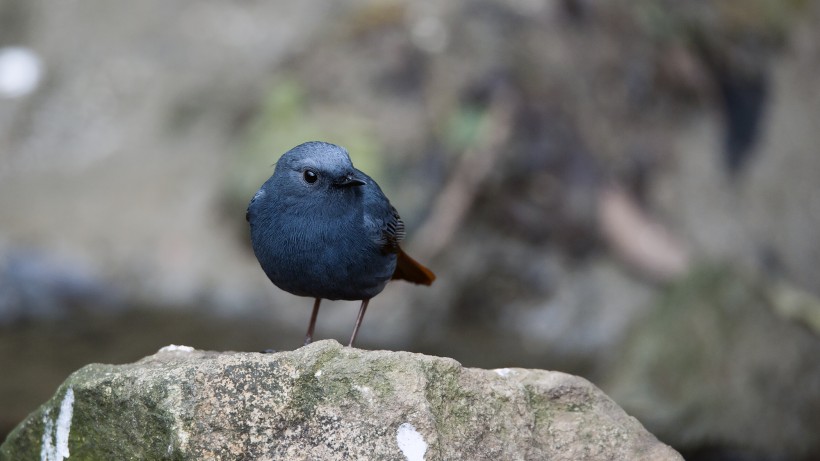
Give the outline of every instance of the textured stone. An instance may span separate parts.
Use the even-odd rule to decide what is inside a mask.
[[[293,351],[269,354],[204,352],[182,347],[166,348],[131,365],[88,365],[70,376],[51,399],[19,425],[0,448],[0,460],[36,459],[60,460],[68,453],[72,459],[387,459],[391,460],[520,459],[583,460],[587,459],[680,460],[680,456],[653,436],[597,388],[582,378],[556,372],[519,369],[488,370],[465,368],[454,360],[404,352],[368,351],[342,347],[329,339]]]

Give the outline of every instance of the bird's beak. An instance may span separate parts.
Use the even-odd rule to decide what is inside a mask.
[[[334,184],[339,187],[360,186],[367,184],[364,180],[356,177],[352,174],[349,174],[335,181]]]

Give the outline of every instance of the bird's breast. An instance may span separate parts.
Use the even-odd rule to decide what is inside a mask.
[[[264,270],[273,283],[285,290],[298,295],[334,299],[361,299],[373,297],[381,291],[395,270],[396,258],[394,254],[383,254],[369,235],[362,221],[356,222],[355,216],[345,215],[330,220],[325,216],[297,215],[290,213],[279,213],[260,225],[252,226],[251,238],[254,250]]]

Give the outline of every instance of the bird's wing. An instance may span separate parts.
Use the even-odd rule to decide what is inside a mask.
[[[405,238],[405,226],[398,213],[392,205],[391,206],[386,198],[378,206],[372,207],[365,212],[365,222],[371,239],[376,243],[383,254],[399,253],[399,243]]]
[[[380,228],[379,238],[377,241],[384,253],[393,253],[397,254],[397,264],[392,279],[403,280],[418,284],[430,285],[435,279],[435,275],[427,268],[410,257],[400,248],[399,243],[405,238],[405,226],[394,206],[390,206],[389,218],[384,220]]]
[[[397,263],[395,271],[391,278],[409,281],[418,284],[430,285],[435,279],[435,275],[430,270],[411,258],[400,248],[399,244],[405,237],[405,225],[398,213],[374,181],[368,177],[368,185],[363,187],[375,186],[365,196],[364,202],[366,227],[370,229],[371,234],[383,253],[388,254],[397,254]]]
[[[379,240],[380,243],[384,252],[395,253],[399,251],[399,244],[405,237],[405,225],[394,206],[390,205],[390,213],[388,219],[385,219],[381,227],[381,234]]]
[[[363,172],[356,170],[358,176],[365,179],[367,184],[363,188],[363,205],[365,226],[371,238],[385,254],[398,253],[399,249],[399,243],[405,238],[405,228],[404,223],[395,208],[390,203],[376,182]]]

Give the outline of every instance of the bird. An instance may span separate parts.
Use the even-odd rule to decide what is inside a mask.
[[[436,277],[432,271],[406,254],[399,245],[405,237],[405,224],[373,178],[354,167],[345,148],[328,142],[310,141],[294,147],[282,155],[276,163],[273,174],[254,195],[247,208],[246,219],[249,223],[251,244],[255,255],[266,275],[275,286],[294,295],[314,298],[313,308],[304,344],[312,341],[321,300],[357,300],[361,303],[348,346],[353,347],[370,299],[381,292],[390,280],[402,280],[430,286]]]

